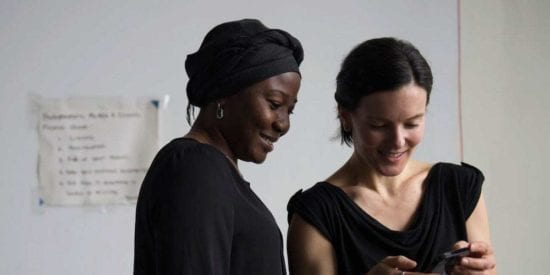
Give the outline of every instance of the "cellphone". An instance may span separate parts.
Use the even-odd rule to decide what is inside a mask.
[[[438,273],[444,275],[448,274],[453,267],[457,262],[460,257],[469,255],[470,251],[468,247],[464,248],[458,249],[451,251],[445,252],[438,257],[434,263],[433,267],[430,272]]]

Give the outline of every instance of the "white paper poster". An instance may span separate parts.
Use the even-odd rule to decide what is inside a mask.
[[[39,192],[44,204],[49,205],[98,205],[135,203],[141,183],[158,148],[158,101],[132,98],[68,98],[70,99],[40,100],[38,124],[39,152],[38,162]]]

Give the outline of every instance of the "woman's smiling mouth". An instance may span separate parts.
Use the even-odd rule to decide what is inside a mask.
[[[379,154],[383,156],[386,159],[390,161],[396,161],[400,160],[402,156],[404,156],[407,151],[396,152],[392,151],[379,151]]]
[[[268,151],[272,151],[274,149],[274,145],[273,145],[278,139],[279,138],[274,138],[270,136],[264,134],[260,134],[261,139],[262,139],[267,146],[268,147]]]

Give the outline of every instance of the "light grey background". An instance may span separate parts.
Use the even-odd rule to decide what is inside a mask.
[[[224,21],[248,17],[259,18],[268,26],[285,29],[300,39],[305,49],[305,60],[302,67],[303,81],[290,133],[278,143],[263,165],[240,163],[242,172],[273,213],[286,237],[286,204],[289,197],[300,188],[306,188],[328,176],[348,158],[351,150],[331,140],[338,128],[333,98],[334,80],[342,58],[352,47],[366,39],[383,36],[393,36],[409,40],[418,47],[429,61],[434,73],[435,83],[428,116],[426,137],[416,156],[425,161],[459,161],[461,157],[458,78],[459,58],[458,1],[314,1],[154,1],[26,1],[0,0],[0,130],[0,220],[0,274],[131,274],[133,260],[134,206],[43,208],[37,206],[36,185],[37,140],[30,102],[31,96],[58,97],[83,95],[90,96],[170,96],[170,101],[162,116],[161,144],[188,131],[185,119],[185,86],[187,79],[184,67],[185,56],[197,49],[205,33],[215,25]]]
[[[479,1],[460,1],[461,39],[461,68],[464,159],[473,161],[484,171],[486,178],[485,195],[489,211],[493,243],[495,247],[499,274],[548,274],[548,262],[550,258],[549,201],[550,187],[548,174],[550,127],[550,69],[550,0],[527,0],[517,1],[497,0]]]

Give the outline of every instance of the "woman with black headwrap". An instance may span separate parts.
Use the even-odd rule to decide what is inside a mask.
[[[189,123],[193,106],[199,107],[200,111],[190,130],[184,137],[175,139],[163,147],[156,156],[141,186],[136,213],[134,274],[286,274],[281,233],[271,213],[251,189],[249,184],[238,171],[238,160],[262,163],[269,152],[274,149],[274,143],[289,130],[289,117],[296,103],[301,80],[299,66],[303,58],[303,51],[300,42],[290,34],[282,30],[266,28],[259,20],[245,19],[221,24],[213,28],[205,37],[198,51],[188,56],[185,64],[189,79],[187,87]]]

